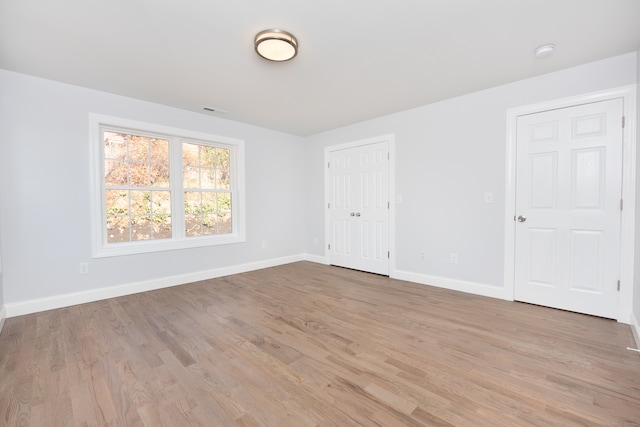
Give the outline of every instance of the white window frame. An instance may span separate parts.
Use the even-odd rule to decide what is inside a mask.
[[[246,242],[245,168],[244,145],[243,140],[115,117],[89,113],[90,145],[91,208],[92,220],[92,253],[94,258],[108,257],[189,248]],[[105,198],[104,161],[104,143],[102,139],[103,130],[113,130],[127,133],[154,136],[169,140],[172,232],[172,238],[128,242],[108,243],[107,238]],[[182,180],[182,143],[193,143],[231,149],[231,155],[232,233],[227,234],[187,237],[184,228],[184,190]]]

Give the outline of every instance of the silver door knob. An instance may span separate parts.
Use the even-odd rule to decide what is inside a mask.
[[[352,212],[351,211],[350,216],[354,217],[352,216],[355,216],[355,214],[356,213]]]
[[[518,222],[524,222],[526,221],[526,217],[522,215],[521,215],[517,217]]]
[[[361,215],[359,212],[355,214],[356,217],[360,217]]]

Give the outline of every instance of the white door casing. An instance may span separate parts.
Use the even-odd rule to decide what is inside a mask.
[[[390,267],[389,253],[390,243],[390,179],[389,140],[374,140],[328,148],[326,152],[327,236],[327,255],[329,264],[385,275],[389,275]]]
[[[517,118],[517,145],[515,255],[515,299],[521,301],[611,318],[618,317],[618,281],[620,277],[620,235],[623,132],[622,134],[623,101],[621,98],[521,116]]]

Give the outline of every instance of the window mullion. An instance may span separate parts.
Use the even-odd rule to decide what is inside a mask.
[[[243,179],[238,173],[237,159],[239,158],[238,147],[234,147],[231,152],[231,157],[229,167],[229,172],[231,176],[237,178],[232,181],[228,191],[232,194],[230,195],[231,201],[231,215],[233,227],[233,230],[238,230],[238,226],[241,222],[240,215],[241,209],[238,196],[239,194],[237,190],[241,179]]]
[[[185,235],[184,194],[183,182],[182,159],[182,138],[172,138],[170,146],[170,183],[172,198],[172,227],[174,239],[184,239]]]

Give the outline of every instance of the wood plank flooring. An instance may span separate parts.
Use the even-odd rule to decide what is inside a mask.
[[[263,426],[640,426],[640,355],[625,349],[634,345],[628,324],[525,304],[480,297],[307,262],[299,263],[9,319],[0,335],[0,426]]]

